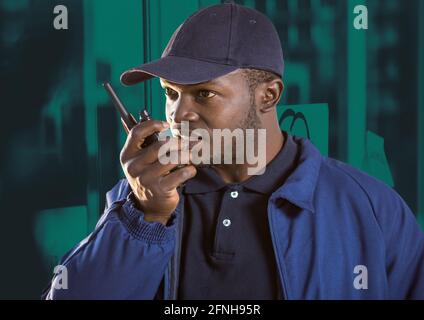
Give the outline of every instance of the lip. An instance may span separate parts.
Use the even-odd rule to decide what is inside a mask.
[[[185,136],[179,136],[179,138],[181,138],[185,145],[184,147],[185,149],[188,145],[188,150],[192,150],[195,145],[202,142],[202,139],[193,138],[193,136],[191,139]]]
[[[186,139],[192,141],[192,140],[199,141],[197,140],[202,140],[202,136],[200,135],[198,135],[190,131],[188,136],[184,135],[183,135],[179,132],[177,132],[174,136],[182,139]]]

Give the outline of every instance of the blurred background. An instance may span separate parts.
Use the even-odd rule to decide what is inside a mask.
[[[126,69],[159,57],[174,30],[194,11],[222,1],[201,0],[0,0],[0,95],[1,99],[0,134],[1,151],[0,166],[0,251],[0,299],[38,299],[52,275],[53,269],[62,255],[92,231],[104,207],[105,193],[123,176],[119,163],[119,153],[125,138],[117,115],[100,83],[110,79],[123,101],[134,114],[145,105],[156,119],[164,119],[164,96],[157,79],[134,87],[124,87],[119,84],[119,76]],[[298,135],[309,137],[324,154],[344,161],[371,174],[394,188],[406,201],[424,228],[424,0],[241,0],[236,2],[254,8],[266,14],[274,23],[280,36],[286,61],[285,83],[286,89],[278,111],[282,128]],[[360,3],[368,8],[368,30],[356,30],[353,26],[353,8]],[[55,5],[65,5],[68,10],[68,30],[56,30],[53,26]]]

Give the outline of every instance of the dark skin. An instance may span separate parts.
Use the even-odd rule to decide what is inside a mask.
[[[145,214],[145,221],[156,221],[166,224],[179,201],[177,187],[196,175],[196,169],[192,164],[170,172],[176,168],[177,164],[162,165],[158,160],[158,152],[164,142],[157,142],[146,148],[141,148],[145,138],[153,133],[166,129],[168,125],[177,130],[182,121],[189,121],[190,130],[200,128],[205,129],[212,134],[212,129],[226,129],[247,128],[266,129],[266,163],[270,162],[278,153],[284,144],[284,137],[280,129],[276,112],[276,108],[284,89],[282,81],[278,78],[258,85],[254,93],[254,104],[252,105],[247,82],[241,71],[237,70],[233,72],[205,83],[192,85],[183,85],[169,82],[164,79],[160,79],[166,95],[166,111],[168,124],[160,121],[150,121],[138,124],[129,133],[125,144],[121,152],[121,165],[141,209]],[[247,174],[248,165],[245,160],[245,164],[230,164],[214,165],[213,167],[226,183],[240,183],[252,177]],[[247,117],[251,108],[255,108],[257,117]]]

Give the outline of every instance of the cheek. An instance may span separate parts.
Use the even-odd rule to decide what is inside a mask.
[[[246,116],[250,108],[250,100],[245,98],[241,96],[236,98],[223,101],[221,102],[219,107],[214,110],[215,111],[211,116],[216,128],[228,128],[233,129],[238,128],[240,123]]]
[[[202,117],[210,129],[217,129],[232,128],[234,122],[237,123],[238,112],[228,105],[224,105],[217,108],[214,108],[207,112],[202,115]]]

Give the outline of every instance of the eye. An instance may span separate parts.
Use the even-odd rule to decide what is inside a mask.
[[[217,94],[213,92],[208,90],[200,90],[198,94],[200,98],[202,98],[206,99],[214,97]]]
[[[168,87],[166,88],[165,89],[165,95],[171,99],[176,99],[178,97],[178,93],[174,90]]]

